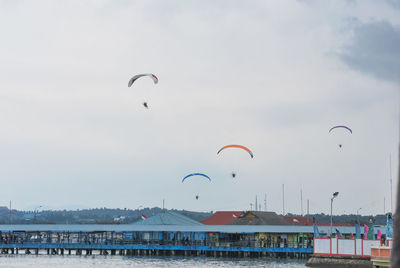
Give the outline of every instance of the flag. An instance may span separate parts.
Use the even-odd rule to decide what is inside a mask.
[[[375,239],[374,232],[374,220],[371,220],[370,222],[368,234],[368,239]]]
[[[393,222],[391,213],[388,213],[387,216],[386,233],[386,239],[390,238],[391,240],[393,237]]]
[[[342,238],[342,236],[338,228],[336,228],[336,238]]]
[[[368,236],[369,228],[365,223],[364,225],[364,239],[368,239]]]
[[[314,233],[314,237],[316,238],[320,237],[320,234],[318,228],[316,224],[316,220],[314,216],[313,219],[313,223]]]
[[[144,221],[147,217],[143,214],[141,214],[142,221],[143,219]]]
[[[359,220],[357,218],[355,225],[356,235],[356,239],[360,239],[361,237],[361,233]]]

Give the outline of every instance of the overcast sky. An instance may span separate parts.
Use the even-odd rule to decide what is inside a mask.
[[[282,184],[285,184],[285,212],[301,213],[300,188],[303,193],[303,212],[309,199],[311,213],[329,213],[331,196],[334,191],[341,192],[334,203],[334,213],[355,213],[360,206],[362,214],[383,213],[385,197],[386,211],[390,211],[390,154],[392,158],[393,189],[397,182],[399,122],[400,54],[400,1],[394,1],[158,1],[34,1],[0,0],[0,155],[1,205],[8,205],[10,199],[16,209],[32,209],[40,204],[45,209],[109,207],[129,208],[161,206],[164,198],[167,208],[208,211],[213,210],[249,210],[257,194],[263,210],[265,193],[268,209],[282,214]],[[142,78],[129,89],[126,84],[132,75],[150,72],[160,77],[156,86],[150,79]],[[254,160],[242,150],[226,150],[217,156],[218,149],[227,144],[244,144],[254,152]],[[181,184],[182,177],[193,172],[204,172],[212,178],[211,184],[199,177]],[[353,135],[340,130],[328,133],[330,127],[340,124],[352,127]],[[146,100],[151,108],[147,110],[141,104]],[[230,175],[231,171],[238,172],[234,180]]]

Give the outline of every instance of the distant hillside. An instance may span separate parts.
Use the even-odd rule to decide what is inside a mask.
[[[11,214],[7,207],[0,207],[0,224],[9,224],[7,223],[20,224],[47,223],[68,224],[91,224],[100,223],[129,224],[141,219],[141,213],[148,217],[162,212],[162,208],[157,207],[149,208],[143,208],[134,210],[130,209],[122,209],[100,208],[76,210],[56,210],[32,211],[27,211],[11,210]],[[182,210],[171,209],[170,211],[178,212],[197,221],[201,221],[211,216],[213,212],[201,212]],[[386,215],[359,216],[361,224],[368,223],[372,219],[374,220],[376,225],[386,225]],[[355,222],[357,217],[356,215],[337,215],[333,217],[333,222],[336,223]],[[318,221],[328,223],[330,222],[330,215],[322,214],[311,214],[306,217],[315,217]],[[293,214],[286,214],[289,216],[300,216]]]
[[[386,215],[379,214],[381,215],[377,215],[359,216],[360,225],[361,224],[366,224],[370,222],[372,219],[375,223],[375,225],[386,225]],[[331,218],[333,218],[333,223],[355,223],[357,218],[357,215],[351,214],[349,215],[335,215]],[[318,221],[326,223],[330,223],[330,215],[325,214],[321,213],[323,214],[315,214],[305,215],[305,217],[311,217],[309,218],[315,217],[317,221]],[[289,212],[288,216],[299,216],[301,215],[290,214]]]

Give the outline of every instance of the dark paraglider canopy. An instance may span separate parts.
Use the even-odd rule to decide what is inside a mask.
[[[200,199],[199,198],[199,195],[196,195],[196,200]]]
[[[342,128],[348,130],[352,135],[352,129],[351,129],[348,127],[343,125],[340,125],[332,127],[329,131],[330,132],[335,129],[340,128]]]
[[[147,102],[143,102],[143,106],[147,109],[149,108]]]
[[[149,77],[153,80],[154,84],[157,84],[158,83],[158,79],[155,75],[151,73],[146,73],[148,74],[139,74],[134,76],[130,79],[128,83],[128,87],[131,87],[136,80],[140,78],[145,76]]]
[[[231,175],[234,179],[236,177],[236,173],[234,172],[232,172]]]

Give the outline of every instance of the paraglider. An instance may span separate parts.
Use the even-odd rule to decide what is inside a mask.
[[[196,176],[198,176],[202,177],[206,179],[208,179],[209,182],[211,182],[211,178],[205,174],[201,173],[193,173],[189,174],[182,179],[182,183],[186,181],[186,179]],[[199,196],[197,193],[195,196],[196,200],[200,199],[199,198]]]
[[[157,84],[158,83],[158,79],[155,75],[151,73],[146,73],[148,74],[139,74],[134,76],[130,79],[128,83],[128,87],[131,87],[136,80],[142,77],[147,76],[151,78],[153,80],[154,84]]]
[[[224,146],[218,150],[217,155],[222,151],[228,148],[236,148],[241,149],[247,152],[248,152],[252,159],[254,156],[251,150],[248,148],[242,145],[230,144],[232,145],[228,145]],[[236,177],[236,173],[237,172],[233,171],[231,173],[232,178],[234,178]]]
[[[232,144],[233,145],[227,145],[218,150],[217,155],[222,151],[228,148],[237,148],[242,149],[246,151],[250,154],[251,158],[255,157],[254,156],[251,150],[244,146],[240,145],[236,145]]]
[[[342,128],[350,132],[351,135],[352,133],[352,129],[346,126],[342,125],[336,125],[338,126],[333,126],[329,131],[329,133],[333,130],[335,129]],[[337,145],[340,147],[338,148],[342,148],[342,144]]]
[[[189,174],[182,179],[182,183],[188,178],[195,176],[200,176],[204,177],[210,181],[211,183],[211,178],[205,174],[201,173],[191,173],[193,174]]]
[[[139,74],[134,76],[130,79],[128,83],[128,87],[131,87],[136,80],[140,78],[145,76],[149,77],[153,80],[154,84],[156,84],[158,83],[158,79],[155,75],[151,73],[146,73],[148,74]],[[146,101],[142,103],[145,108],[148,109],[149,109],[148,103]]]

